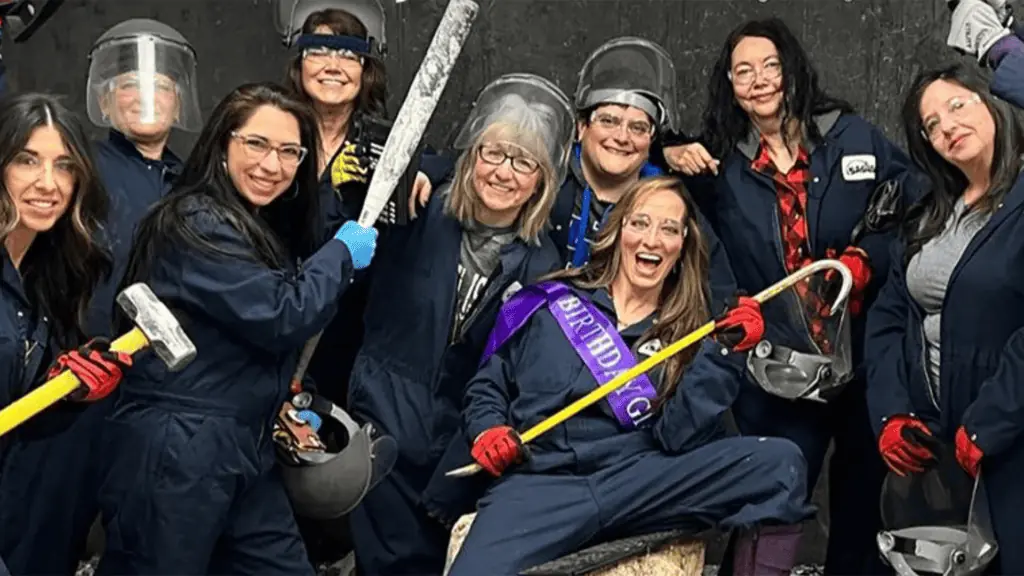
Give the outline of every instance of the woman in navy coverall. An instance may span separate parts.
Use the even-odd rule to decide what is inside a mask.
[[[287,71],[287,85],[314,109],[321,145],[318,168],[320,182],[321,202],[330,233],[344,220],[358,217],[369,183],[368,150],[356,140],[369,123],[386,118],[387,76],[382,56],[382,32],[359,20],[354,14],[379,4],[365,0],[331,0],[324,2],[296,2],[292,25],[298,33],[294,41],[305,47],[298,47]],[[362,340],[364,312],[369,282],[356,282],[343,297],[336,320],[329,324],[311,361],[308,373],[317,384],[319,392],[340,405],[345,405],[350,371]],[[416,177],[409,208],[411,214],[415,214],[415,199],[431,192],[431,181],[421,172]],[[333,49],[339,43],[359,46],[352,49]],[[310,13],[310,8],[333,6]],[[284,4],[290,4],[295,0],[279,0]],[[382,13],[376,22],[384,23]]]
[[[142,220],[124,283],[144,282],[174,312],[198,350],[197,358],[180,372],[170,374],[159,358],[139,358],[104,429],[107,474],[99,495],[107,546],[98,569],[99,574],[313,574],[276,466],[271,428],[288,394],[300,347],[331,319],[355,269],[369,265],[377,233],[349,221],[321,248],[316,178],[317,136],[312,112],[280,86],[253,83],[236,89],[216,107],[190,155],[178,185]]]
[[[131,357],[107,352],[108,339],[87,340],[84,319],[94,289],[111,268],[110,256],[105,252],[99,233],[107,208],[107,196],[98,177],[86,134],[74,116],[53,97],[29,93],[6,101],[0,112],[0,158],[3,162],[0,201],[0,235],[3,239],[0,286],[0,375],[0,407],[6,407],[64,368],[72,369],[85,386],[71,401],[62,401],[0,438],[0,554],[15,574],[55,573],[34,562],[40,541],[45,541],[56,527],[40,520],[68,519],[55,510],[66,491],[82,490],[83,486],[60,484],[61,452],[55,441],[86,406],[109,395],[120,381],[122,368],[131,364]],[[61,566],[59,570],[73,571],[74,566]],[[56,355],[62,349],[75,351]],[[51,370],[45,368],[54,359]]]
[[[604,399],[523,447],[516,430],[526,430],[599,386],[595,371],[629,368],[628,364],[590,363],[587,350],[610,350],[610,345],[595,345],[580,327],[600,324],[594,317],[607,316],[605,334],[615,333],[619,355],[648,355],[703,325],[710,318],[707,294],[708,251],[695,216],[695,208],[678,178],[657,177],[634,184],[615,207],[596,241],[590,263],[582,269],[556,273],[565,296],[540,307],[519,329],[499,343],[467,387],[464,421],[475,461],[498,479],[479,503],[479,512],[450,571],[451,576],[509,575],[575,551],[594,541],[671,529],[752,528],[764,523],[777,525],[760,532],[756,546],[746,537],[736,574],[789,574],[800,533],[789,527],[814,512],[806,502],[806,469],[799,447],[785,439],[726,436],[722,416],[736,398],[743,376],[735,362],[724,356],[728,349],[743,351],[758,341],[764,331],[756,301],[743,299],[718,326],[740,331],[727,337],[727,348],[710,340],[680,353],[651,373],[648,395],[630,398],[628,419]],[[520,305],[511,300],[501,313],[509,320]],[[580,315],[579,301],[589,303],[588,319]],[[554,312],[576,308],[563,322]],[[608,396],[614,397],[637,383],[639,378]],[[568,329],[585,344],[571,344]]]
[[[933,457],[931,444],[937,441],[955,444],[958,462],[973,476],[983,469],[993,527],[1001,550],[990,569],[993,573],[1024,574],[1024,523],[1019,512],[1024,504],[1020,475],[1024,467],[1024,417],[1024,299],[1021,261],[1024,256],[1024,176],[1024,127],[1017,110],[988,91],[1003,96],[1019,107],[1024,103],[1024,42],[1005,32],[1001,38],[974,56],[996,69],[990,88],[973,70],[958,66],[923,72],[915,80],[904,106],[903,116],[911,158],[929,178],[929,192],[909,215],[901,241],[894,243],[889,279],[868,317],[868,397],[872,423],[880,437],[878,446],[888,466],[900,475],[919,471]],[[957,8],[985,13],[994,25],[988,32],[991,39],[1002,31],[990,6],[970,1]],[[956,25],[950,36],[950,45],[956,45]]]
[[[426,512],[423,495],[440,459],[458,433],[463,384],[473,375],[501,302],[511,291],[560,266],[560,258],[545,229],[551,205],[562,177],[572,134],[572,112],[567,97],[554,85],[536,75],[512,74],[497,79],[482,90],[454,146],[461,152],[453,177],[433,194],[422,215],[407,226],[389,228],[381,238],[380,255],[374,262],[364,341],[353,370],[348,404],[354,417],[397,439],[400,455],[393,471],[376,486],[350,515],[357,564],[361,574],[441,574],[448,540],[448,528]]]
[[[830,444],[835,443],[829,476],[830,528],[825,570],[830,574],[869,574],[886,570],[879,560],[874,538],[880,526],[878,500],[885,469],[877,453],[868,420],[863,381],[863,310],[870,306],[885,277],[892,232],[871,232],[854,239],[852,232],[865,215],[870,197],[880,184],[894,179],[905,192],[908,160],[877,128],[852,112],[849,105],[826,95],[818,86],[817,75],[800,44],[782,21],[771,19],[743,23],[729,35],[713,71],[704,118],[703,142],[665,151],[673,167],[687,174],[701,174],[687,184],[725,247],[739,288],[753,294],[812,261],[827,257],[837,258],[849,267],[855,279],[850,305],[853,378],[838,396],[825,405],[806,400],[792,401],[768,394],[749,379],[732,410],[740,431],[746,434],[782,436],[799,444],[808,462],[808,486],[815,486]],[[794,320],[781,298],[764,306],[767,341],[817,355],[830,343],[813,338],[804,321]]]

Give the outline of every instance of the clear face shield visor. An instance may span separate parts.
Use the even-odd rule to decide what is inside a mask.
[[[882,517],[884,529],[876,537],[878,547],[883,559],[901,576],[939,575],[944,576],[974,576],[982,574],[999,551],[991,525],[988,501],[981,475],[974,482],[956,464],[955,457],[950,449],[948,455],[939,455],[940,462],[931,469],[902,478],[890,473],[882,489]]]
[[[833,314],[831,307],[836,298],[841,280],[838,275],[817,274],[795,285],[765,304],[763,308],[765,315],[778,317],[777,311],[781,310],[787,319],[784,326],[766,326],[765,338],[747,354],[747,370],[757,385],[770,394],[790,400],[804,399],[819,402],[827,402],[835,398],[852,378],[852,354],[849,311],[844,301]]]
[[[554,170],[555,181],[560,184],[564,178],[575,128],[572,108],[566,95],[556,86],[544,78],[529,74],[510,74],[501,77],[487,85],[478,96],[471,111],[453,144],[453,148],[466,152],[476,152],[469,149],[480,142],[485,135],[492,134],[510,143],[544,156],[534,160],[548,162]]]
[[[160,133],[168,131],[173,127],[192,132],[198,132],[203,125],[196,87],[196,59],[191,48],[150,35],[140,35],[127,38],[115,39],[97,46],[91,54],[87,90],[87,109],[90,120],[99,127],[112,127],[130,135],[134,133]]]

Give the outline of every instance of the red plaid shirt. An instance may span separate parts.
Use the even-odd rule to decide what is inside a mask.
[[[780,219],[780,236],[782,240],[785,266],[790,275],[812,261],[808,239],[808,226],[806,221],[807,185],[811,177],[809,157],[802,145],[798,150],[795,162],[787,173],[780,172],[769,154],[769,148],[762,136],[758,152],[751,165],[752,169],[772,179],[775,185]],[[831,348],[822,319],[828,315],[829,307],[817,293],[809,289],[808,281],[797,284],[795,288],[804,303],[812,337],[823,353],[828,353]]]

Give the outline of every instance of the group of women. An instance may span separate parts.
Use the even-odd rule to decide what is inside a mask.
[[[999,553],[989,572],[1024,573],[1024,524],[1013,511],[1024,492],[1011,478],[1022,466],[1024,302],[1020,302],[1017,229],[1024,203],[1024,129],[1015,107],[1024,104],[1024,46],[995,7],[982,0],[960,0],[948,42],[996,71],[990,87],[964,64],[921,73],[909,90],[903,112],[909,157],[847,104],[826,94],[799,40],[777,18],[746,22],[731,32],[711,73],[701,135],[680,135],[672,57],[650,40],[617,37],[584,61],[573,98],[539,75],[501,75],[482,89],[448,154],[424,154],[406,186],[411,220],[365,227],[355,222],[375,159],[364,135],[385,124],[384,15],[378,0],[280,0],[278,30],[295,52],[284,83],[249,83],[229,93],[204,121],[199,114],[193,49],[179,32],[151,19],[126,21],[101,35],[90,56],[88,116],[111,131],[107,141],[89,143],[75,116],[51,95],[13,95],[0,110],[2,283],[0,407],[67,369],[82,381],[81,390],[0,438],[0,556],[12,574],[72,574],[97,514],[105,531],[99,574],[311,574],[325,527],[295,516],[283,483],[273,432],[305,342],[324,332],[304,387],[330,399],[398,444],[397,462],[348,516],[358,574],[441,574],[451,523],[467,511],[478,514],[449,574],[514,574],[602,540],[668,529],[734,529],[724,568],[736,575],[790,573],[804,522],[815,513],[808,499],[832,443],[828,574],[885,574],[876,543],[885,475],[917,475],[933,464],[939,445],[949,444],[966,474],[983,477]],[[154,355],[111,352],[109,339],[130,327],[113,302],[118,289],[141,281],[172,311],[199,352],[192,363],[173,373]],[[713,319],[716,332],[527,445],[518,434]],[[822,257],[841,261],[854,286],[844,313],[827,313],[840,276],[823,276],[763,305],[748,297]],[[172,129],[199,130],[197,143],[183,163],[166,146]],[[961,42],[956,30],[982,27],[995,42]],[[454,479],[444,472],[473,461],[487,473]],[[894,198],[886,223],[878,220],[880,191]],[[794,360],[832,369],[802,376]],[[777,368],[800,393],[780,393]],[[741,434],[727,432],[727,411]]]

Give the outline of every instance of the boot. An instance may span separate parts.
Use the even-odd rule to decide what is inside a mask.
[[[733,576],[789,576],[794,568],[802,530],[802,525],[788,525],[784,526],[763,526],[753,530],[740,532],[733,554]]]

